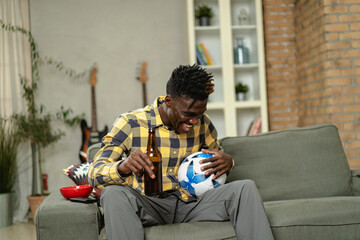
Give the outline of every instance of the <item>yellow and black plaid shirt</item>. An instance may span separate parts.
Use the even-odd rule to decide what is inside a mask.
[[[125,178],[119,174],[117,168],[121,161],[123,153],[128,156],[138,148],[145,153],[147,146],[149,128],[157,128],[155,133],[159,150],[162,155],[163,191],[172,191],[184,201],[191,201],[195,199],[189,196],[182,190],[178,181],[177,176],[179,165],[183,159],[192,153],[199,151],[203,148],[217,149],[221,148],[217,139],[217,132],[206,113],[201,117],[199,123],[192,128],[189,132],[181,134],[176,133],[164,125],[161,119],[158,108],[164,101],[164,97],[158,97],[153,104],[131,112],[123,114],[116,120],[108,134],[103,138],[102,147],[95,157],[88,174],[90,184],[102,190],[106,185],[117,184],[130,186],[144,195],[143,178],[137,178],[135,174]]]

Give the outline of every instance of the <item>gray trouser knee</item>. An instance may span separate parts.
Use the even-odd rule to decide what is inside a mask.
[[[115,185],[113,186],[108,186],[103,189],[101,197],[101,204],[104,210],[105,226],[108,239],[144,239],[144,232],[143,227],[141,221],[138,216],[138,210],[136,197],[131,193],[128,187]]]

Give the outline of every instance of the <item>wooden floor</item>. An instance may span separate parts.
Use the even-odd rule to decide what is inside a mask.
[[[35,226],[32,221],[27,223],[19,222],[7,227],[4,227],[0,228],[0,240],[36,240],[36,235]]]

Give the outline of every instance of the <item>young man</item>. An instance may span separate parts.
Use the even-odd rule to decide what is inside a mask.
[[[121,115],[115,122],[111,130],[103,139],[101,150],[96,154],[94,163],[89,167],[89,179],[92,186],[102,189],[101,204],[104,209],[105,225],[108,239],[144,239],[144,232],[143,227],[162,224],[202,221],[223,221],[230,220],[236,232],[238,239],[257,239],[262,240],[273,239],[261,198],[254,183],[249,180],[233,182],[207,192],[197,199],[186,194],[180,187],[177,177],[178,168],[182,159],[195,152],[201,151],[215,155],[202,162],[213,162],[204,167],[208,175],[215,173],[215,178],[230,172],[234,163],[232,157],[221,150],[217,137],[217,133],[209,118],[205,113],[209,95],[214,91],[213,76],[197,65],[191,66],[179,66],[173,72],[166,86],[166,96],[157,98],[153,105]],[[155,128],[158,146],[162,155],[163,193],[157,197],[145,197],[143,184],[145,171],[153,178],[153,165],[145,153],[149,128]]]

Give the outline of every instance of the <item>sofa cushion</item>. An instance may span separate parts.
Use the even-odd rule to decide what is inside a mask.
[[[291,200],[264,202],[265,208],[273,233],[276,239],[289,239],[290,235],[292,240],[303,239],[328,239],[326,240],[335,239],[360,239],[360,197],[347,196],[343,197],[337,197]]]
[[[360,196],[360,169],[352,169],[351,174],[352,172],[352,192],[354,196]]]
[[[99,230],[101,223],[100,213],[96,203],[91,203],[87,204],[74,202],[65,199],[59,191],[51,193],[42,203],[37,210],[35,217],[35,222],[37,235],[37,239],[49,239],[54,240],[71,239],[85,239],[89,240],[98,238]]]
[[[199,222],[185,223],[162,225],[154,226],[145,228],[145,240],[173,240],[196,239],[219,240],[236,240],[235,230],[229,221],[224,222]],[[105,227],[101,232],[98,240],[107,240]]]
[[[333,196],[351,195],[351,175],[349,167],[337,129],[334,125],[322,125],[313,127],[284,130],[272,132],[246,137],[228,137],[221,140],[221,144],[225,151],[233,156],[235,160],[235,167],[229,175],[227,180],[230,181],[240,179],[251,179],[255,182],[264,201]]]
[[[185,223],[165,225],[154,226],[149,228],[145,228],[145,240],[173,240],[180,239],[178,240],[189,239],[207,239],[212,240],[225,239],[229,240],[232,239],[236,239],[235,231],[233,227],[229,221],[225,222],[201,222]]]

